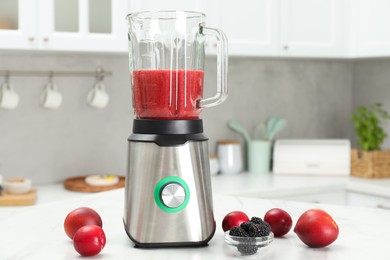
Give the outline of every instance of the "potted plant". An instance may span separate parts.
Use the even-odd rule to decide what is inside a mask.
[[[381,146],[387,137],[387,134],[383,128],[383,124],[385,121],[390,119],[388,112],[384,110],[381,103],[378,103],[370,105],[357,107],[357,110],[352,117],[360,149],[352,150],[351,159],[352,159],[351,168],[351,174],[357,176],[371,178],[390,177],[390,151],[381,151]]]

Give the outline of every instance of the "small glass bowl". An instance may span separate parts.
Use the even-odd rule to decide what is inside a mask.
[[[225,241],[228,247],[230,252],[235,256],[244,258],[257,257],[262,254],[268,249],[268,245],[272,242],[274,238],[274,234],[271,232],[268,236],[258,237],[241,237],[233,236],[229,235],[229,231],[226,231],[224,235],[225,235]]]

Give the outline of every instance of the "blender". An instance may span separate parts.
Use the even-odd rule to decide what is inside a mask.
[[[196,12],[172,11],[130,13],[127,17],[129,29],[129,63],[134,113],[133,131],[128,140],[128,168],[126,178],[124,224],[125,230],[130,239],[139,247],[204,246],[213,236],[216,228],[214,219],[208,147],[208,139],[203,132],[203,124],[199,116],[202,109],[222,103],[227,98],[227,42],[225,34],[217,29],[205,27],[205,14]],[[203,98],[205,52],[205,36],[215,37],[217,42],[217,91],[213,97]]]

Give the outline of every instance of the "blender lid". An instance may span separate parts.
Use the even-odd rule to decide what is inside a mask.
[[[203,133],[203,123],[201,119],[191,120],[155,120],[139,119],[135,119],[133,125],[133,133],[144,134],[154,134],[167,135],[171,134],[175,135],[180,134],[194,134]]]

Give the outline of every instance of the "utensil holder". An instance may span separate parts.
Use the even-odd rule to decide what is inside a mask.
[[[247,145],[248,167],[248,171],[251,173],[269,173],[270,171],[270,163],[271,147],[271,143],[270,141],[260,140],[250,140]]]

